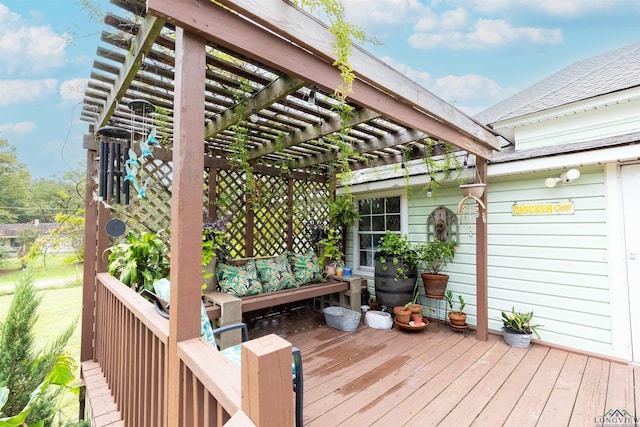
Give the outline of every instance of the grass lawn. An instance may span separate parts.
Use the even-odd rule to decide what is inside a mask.
[[[82,289],[81,285],[59,289],[45,289],[38,291],[43,298],[38,310],[39,317],[35,327],[35,348],[43,348],[51,342],[77,318],[78,324],[67,348],[77,362],[79,361],[80,343],[80,323]],[[68,420],[77,420],[78,408],[78,397],[70,393],[66,393],[63,403],[63,408],[64,417]],[[13,295],[2,295],[0,299],[0,322],[6,318]],[[79,369],[76,376],[79,378]],[[37,280],[41,277],[38,273]]]
[[[36,268],[36,283],[39,288],[62,288],[71,285],[81,285],[83,272],[83,265],[79,263],[75,264],[68,264],[63,261],[67,255],[61,254],[47,256],[46,264],[39,262]],[[18,258],[11,258],[3,261],[0,265],[0,295],[8,294],[13,292],[13,288],[18,281],[21,273],[21,266]]]

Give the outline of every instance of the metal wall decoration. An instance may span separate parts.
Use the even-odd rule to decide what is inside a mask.
[[[439,208],[434,209],[427,219],[427,241],[433,241],[436,239],[444,241],[454,240],[459,243],[459,228],[457,215],[453,211],[443,206],[437,207]]]

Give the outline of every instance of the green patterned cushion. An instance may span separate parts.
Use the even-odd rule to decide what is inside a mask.
[[[247,261],[244,265],[240,266],[231,265],[222,263],[218,263],[217,269],[218,281],[221,291],[237,297],[260,294],[262,291],[262,285],[258,277],[255,261],[251,259]]]
[[[207,314],[203,302],[200,303],[201,309],[201,336],[207,339],[207,341],[217,349],[217,346],[210,321]],[[165,277],[155,282],[153,286],[156,293],[159,297],[168,302],[170,301],[170,282]]]
[[[292,268],[293,274],[296,282],[295,287],[303,286],[311,282],[318,282],[323,280],[317,256],[315,254],[311,249],[304,254],[289,253],[289,261]]]
[[[292,272],[286,255],[284,254],[273,258],[258,259],[255,261],[258,275],[263,287],[263,292],[270,292],[288,288],[296,287],[295,283],[295,279]]]

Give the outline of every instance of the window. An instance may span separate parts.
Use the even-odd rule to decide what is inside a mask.
[[[374,267],[374,258],[379,239],[385,234],[387,230],[400,234],[401,232],[401,199],[399,195],[395,197],[362,199],[358,201],[358,210],[361,217],[358,230],[357,249],[359,256],[359,267],[370,268]]]

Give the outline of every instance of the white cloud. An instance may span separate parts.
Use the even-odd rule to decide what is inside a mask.
[[[518,42],[527,42],[537,44],[556,44],[562,42],[562,32],[558,29],[549,29],[530,27],[515,27],[503,20],[497,20],[479,19],[468,32],[460,31],[439,31],[435,33],[418,32],[408,37],[408,42],[413,48],[427,49],[442,48],[465,49],[476,49],[500,47]]]
[[[493,14],[516,9],[542,12],[551,16],[561,16],[566,17],[584,15],[592,13],[601,10],[616,8],[624,8],[633,4],[635,0],[538,0],[534,1],[528,0],[471,0],[463,0],[462,4],[471,4],[472,9],[477,12],[485,14]]]
[[[381,25],[399,25],[416,22],[418,18],[431,10],[419,0],[343,0],[348,21],[359,25],[365,28],[369,28]]]
[[[495,81],[486,77],[475,74],[469,74],[457,76],[451,75],[434,78],[429,72],[415,70],[405,64],[399,63],[390,58],[386,57],[381,59],[400,72],[413,80],[440,98],[456,106],[469,114],[474,114],[495,103],[516,93],[517,89],[509,87],[502,87]]]
[[[85,89],[87,85],[88,79],[84,78],[75,78],[75,79],[64,81],[60,86],[60,95],[64,101],[79,102],[83,100]]]
[[[30,103],[36,101],[44,96],[54,93],[57,87],[57,79],[51,78],[36,80],[0,80],[0,92],[2,95],[0,98],[0,106]]]
[[[66,44],[63,36],[57,34],[48,26],[39,26],[33,25],[22,19],[20,15],[10,11],[4,4],[0,4],[0,55],[3,59],[0,63],[0,73],[12,75],[16,74],[23,75],[58,67],[64,64],[65,56],[65,50]]]
[[[24,122],[12,123],[8,123],[0,125],[0,134],[8,133],[12,133],[18,135],[24,135],[29,133],[33,131],[36,127],[35,123],[28,121],[22,121]]]

